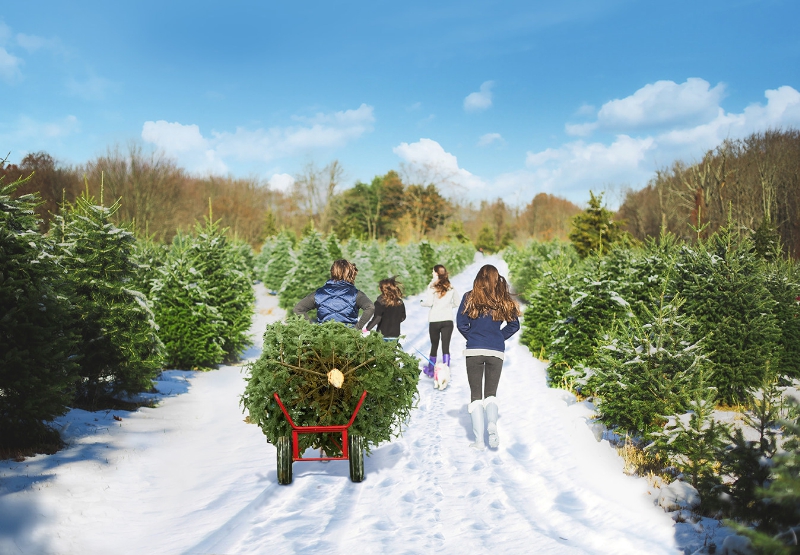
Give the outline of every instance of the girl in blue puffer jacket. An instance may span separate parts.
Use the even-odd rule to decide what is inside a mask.
[[[519,308],[510,293],[507,281],[493,265],[484,265],[479,271],[474,281],[473,289],[463,296],[456,318],[457,329],[467,339],[465,352],[467,375],[471,393],[471,400],[468,407],[476,440],[470,447],[480,450],[484,450],[484,410],[486,418],[490,447],[495,448],[500,444],[497,429],[498,409],[496,395],[504,358],[505,341],[520,329]]]

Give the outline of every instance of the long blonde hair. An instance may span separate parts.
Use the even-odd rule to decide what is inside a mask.
[[[473,288],[465,301],[464,312],[469,318],[475,319],[483,315],[490,314],[493,321],[511,321],[516,319],[520,313],[519,307],[511,295],[506,279],[500,275],[496,267],[487,264],[480,269],[474,281]]]

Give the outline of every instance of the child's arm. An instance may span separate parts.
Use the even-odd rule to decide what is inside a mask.
[[[384,311],[384,305],[380,302],[376,302],[374,305],[375,309],[372,318],[366,326],[366,330],[370,330],[378,325],[382,319]]]
[[[501,330],[505,341],[513,335],[520,329],[520,323],[518,318],[515,318],[513,321],[507,322],[505,326]]]
[[[308,312],[313,309],[316,308],[315,293],[312,293],[307,296],[299,301],[295,306],[293,310],[294,314],[301,316],[305,318],[310,321],[314,321],[308,316]]]
[[[375,311],[375,307],[372,301],[362,292],[358,290],[356,298],[356,305],[357,309],[361,309],[363,311],[358,321],[356,329],[363,329],[364,325],[371,319]]]

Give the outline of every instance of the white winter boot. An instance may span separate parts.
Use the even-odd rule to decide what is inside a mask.
[[[497,448],[499,445],[499,439],[497,427],[498,407],[495,396],[484,398],[483,403],[485,410],[487,425],[487,429],[489,437],[489,448]]]
[[[472,448],[478,450],[485,450],[484,437],[484,409],[482,400],[477,400],[470,403],[468,410],[471,416],[474,435],[475,435],[476,441],[469,446]]]

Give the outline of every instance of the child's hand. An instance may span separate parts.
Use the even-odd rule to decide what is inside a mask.
[[[363,328],[361,332],[363,337],[369,335],[370,331],[365,328]]]

